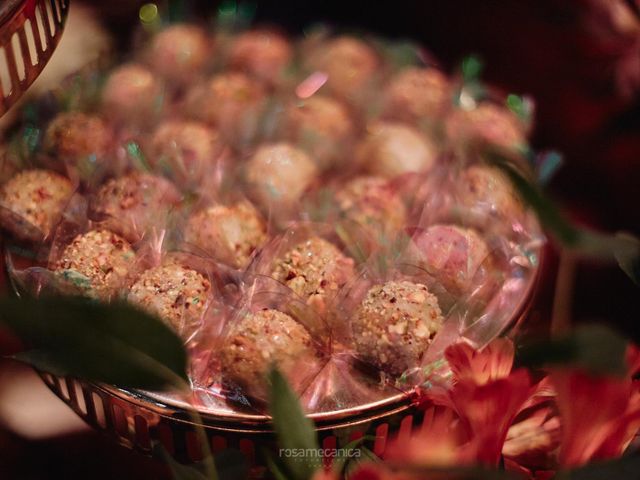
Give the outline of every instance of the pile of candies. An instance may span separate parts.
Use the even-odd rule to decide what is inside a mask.
[[[5,148],[0,195],[0,224],[16,246],[32,253],[37,265],[12,270],[15,280],[33,290],[86,296],[103,302],[122,298],[163,319],[184,341],[191,355],[190,373],[194,390],[204,406],[235,411],[263,410],[268,388],[265,372],[274,364],[283,372],[309,412],[321,412],[361,405],[424,383],[448,344],[463,338],[480,347],[505,330],[521,309],[535,277],[542,238],[537,223],[487,151],[518,159],[526,149],[528,122],[491,94],[476,95],[463,78],[443,73],[420,49],[402,50],[378,39],[315,32],[295,41],[272,28],[212,32],[193,24],[174,24],[145,37],[125,62],[82,73],[42,100]]]

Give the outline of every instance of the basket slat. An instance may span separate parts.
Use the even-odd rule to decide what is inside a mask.
[[[6,66],[0,62],[0,68],[6,68],[4,78],[9,80],[9,85],[0,85],[0,116],[7,112],[11,106],[17,102],[44,69],[61,38],[69,7],[69,0],[25,0],[8,19],[0,25],[0,46],[4,51],[6,58]],[[35,45],[35,63],[33,63],[29,44]],[[45,35],[41,35],[40,24],[44,27]],[[16,34],[18,42],[12,41]]]

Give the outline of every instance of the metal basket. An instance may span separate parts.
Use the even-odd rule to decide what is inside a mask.
[[[192,463],[201,459],[202,452],[186,402],[179,402],[165,395],[134,390],[126,390],[70,378],[57,377],[48,373],[39,373],[47,386],[77,414],[91,426],[125,446],[149,456],[154,455],[153,444],[160,443],[175,458],[184,463]],[[339,449],[353,440],[364,437],[363,445],[379,456],[383,456],[390,440],[407,437],[422,427],[424,416],[417,393],[397,393],[382,400],[347,409],[310,415],[315,423],[322,449]],[[241,450],[251,466],[253,478],[260,478],[266,470],[264,452],[276,450],[275,436],[268,416],[233,413],[217,413],[199,411],[211,450],[214,454],[227,448]],[[541,270],[540,265],[532,277],[525,295],[516,309],[510,328],[513,333],[530,311]]]
[[[124,446],[147,456],[155,456],[154,444],[161,444],[169,454],[182,463],[194,463],[202,459],[202,447],[199,443],[189,405],[168,395],[137,390],[128,390],[67,377],[59,377],[46,372],[38,372],[49,389],[90,426]],[[320,445],[323,449],[337,449],[356,439],[364,437],[362,444],[378,456],[383,456],[390,440],[408,437],[423,426],[424,413],[417,391],[406,393],[398,393],[378,401],[346,409],[308,415],[315,421]],[[276,452],[276,440],[270,418],[264,415],[198,410],[209,443],[208,447],[213,454],[229,448],[241,450],[250,465],[252,478],[262,478],[266,471],[265,452]],[[541,248],[538,266],[529,280],[525,293],[516,307],[509,328],[509,333],[514,333],[530,311],[538,285],[545,251]],[[13,262],[10,251],[4,246],[5,267]],[[28,264],[33,260],[23,259]]]
[[[20,98],[40,74],[48,62],[61,38],[69,7],[69,0],[6,0],[0,3],[0,116],[4,115]]]

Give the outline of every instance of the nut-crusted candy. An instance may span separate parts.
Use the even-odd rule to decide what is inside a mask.
[[[437,155],[437,149],[433,142],[427,136],[423,135],[414,128],[406,124],[391,122],[376,122],[367,129],[367,134],[358,150],[359,163],[370,173],[390,178],[406,173],[415,172],[427,172],[434,166]]]
[[[367,43],[352,37],[342,36],[331,40],[326,44],[320,46],[311,56],[308,62],[310,68],[327,73],[328,75],[327,87],[337,95],[345,99],[353,100],[360,95],[365,88],[371,81],[380,65],[380,61],[377,54]]]
[[[112,140],[112,132],[105,122],[98,116],[78,112],[67,112],[58,114],[49,124],[44,135],[44,149],[62,160],[69,161],[73,164],[80,160],[87,158],[92,162],[103,157],[109,150]]]
[[[229,56],[229,62],[231,67],[248,73],[270,84],[276,83],[291,59],[293,52],[289,41],[283,36],[274,31],[268,30],[253,30],[240,34],[234,41]]]
[[[102,102],[104,110],[112,117],[123,122],[145,122],[160,112],[163,102],[163,88],[152,72],[142,65],[134,63],[129,63],[114,69],[110,74],[107,80],[102,93]]]
[[[385,92],[385,113],[389,117],[408,122],[417,121],[424,118],[431,119],[437,118],[450,101],[451,93],[449,82],[447,78],[439,69],[431,68],[407,67],[395,75],[390,81]]]
[[[210,57],[210,42],[203,30],[193,25],[183,24],[175,24],[163,30],[153,37],[148,55],[148,61],[154,70],[167,79],[178,82],[188,81],[201,70]]]
[[[476,226],[486,229],[494,226],[492,222],[496,220],[507,225],[522,218],[524,207],[509,179],[496,167],[480,165],[473,165],[462,173],[458,189],[458,204],[467,209],[470,214],[468,220]]]
[[[68,179],[52,171],[34,169],[19,172],[0,188],[0,224],[18,238],[29,241],[36,242],[49,236],[53,228],[60,217],[63,209],[73,192],[73,186]]]
[[[322,169],[332,166],[344,151],[346,142],[353,134],[353,122],[343,104],[329,97],[318,95],[314,95],[306,99],[297,101],[289,105],[286,110],[283,135],[310,153],[314,159],[318,161]]]
[[[124,176],[108,180],[98,191],[91,203],[90,208],[92,217],[110,229],[124,236],[132,241],[137,241],[151,228],[155,226],[161,228],[169,211],[180,200],[180,195],[171,183],[162,177],[139,172],[134,172]]]
[[[394,375],[399,375],[410,368],[418,366],[431,341],[442,325],[443,319],[436,297],[422,284],[405,281],[390,281],[370,288],[351,320],[353,343],[359,357],[364,361]]]
[[[449,290],[455,293],[462,293],[468,290],[476,273],[489,254],[487,245],[480,235],[474,230],[451,225],[434,225],[416,235],[410,245],[410,258],[419,266],[424,268]]]
[[[135,252],[124,238],[108,230],[92,230],[74,238],[70,244],[65,247],[60,256],[53,266],[54,272],[73,292],[101,300],[108,300],[116,295],[120,290],[128,285],[130,270],[135,259]]]
[[[246,166],[246,179],[250,186],[256,199],[265,206],[284,205],[297,201],[316,178],[318,174],[318,170],[312,159],[303,151],[286,143],[277,143],[260,146],[253,155]]]
[[[312,237],[294,246],[294,247],[276,260],[271,275],[274,279],[282,282],[319,311],[323,311],[327,297],[331,297],[354,276],[354,261],[340,252],[340,250],[331,243],[319,237]]]
[[[482,103],[471,110],[458,109],[451,112],[446,121],[446,131],[450,141],[455,142],[483,141],[508,150],[516,150],[526,144],[525,127],[514,114],[506,108],[492,103]]]
[[[174,329],[183,340],[188,341],[201,325],[203,321],[203,316],[209,303],[209,297],[211,293],[211,285],[208,279],[195,270],[183,265],[179,261],[169,260],[161,265],[143,272],[131,287],[127,297],[129,301],[158,316]]]
[[[187,110],[194,118],[215,126],[228,141],[237,143],[247,141],[252,138],[256,131],[259,118],[266,99],[266,94],[261,84],[257,81],[240,72],[228,72],[213,76],[203,84],[197,85],[188,92],[186,103]]]
[[[248,313],[243,317],[236,320],[231,326],[224,346],[220,352],[220,360],[223,377],[228,381],[242,388],[248,396],[262,400],[266,399],[268,384],[266,376],[271,366],[275,364],[288,380],[294,390],[299,391],[305,386],[305,382],[317,371],[318,354],[309,332],[289,315],[273,309],[265,309],[252,313]]]
[[[373,176],[361,176],[353,179],[340,188],[335,195],[339,212],[345,218],[358,224],[373,234],[391,234],[398,231],[404,227],[407,216],[406,208],[400,196],[395,193],[390,187],[387,179]]]
[[[218,261],[239,269],[245,268],[255,250],[262,246],[267,240],[266,224],[255,208],[248,202],[239,202],[231,206],[219,205],[214,205],[197,212],[189,218],[185,231],[185,241],[209,253]]]
[[[212,171],[214,166],[216,157],[220,153],[222,146],[217,131],[200,122],[179,120],[167,120],[159,125],[151,136],[149,160],[153,167],[171,176],[176,179],[191,182],[200,180],[202,176]]]

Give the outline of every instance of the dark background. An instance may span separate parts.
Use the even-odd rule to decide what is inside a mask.
[[[633,79],[633,55],[639,55],[640,32],[616,31],[603,13],[593,8],[597,0],[440,0],[400,0],[375,2],[270,0],[254,2],[256,21],[276,24],[295,34],[310,24],[321,21],[349,30],[366,29],[385,36],[417,40],[431,50],[449,72],[455,69],[463,57],[471,53],[479,54],[487,65],[482,77],[507,91],[532,95],[536,102],[536,125],[533,134],[533,146],[537,149],[554,148],[564,153],[566,163],[550,185],[551,194],[562,203],[568,214],[588,225],[610,231],[627,230],[640,235],[640,96],[633,86],[620,89],[621,71]],[[80,433],[44,441],[27,441],[0,427],[0,479],[89,478],[156,478],[158,470],[148,461],[117,447],[89,432]],[[640,341],[640,303],[637,298],[640,291],[614,266],[581,262],[576,271],[574,291],[570,300],[573,322],[606,321]],[[104,22],[120,36],[120,45],[125,49],[129,33],[137,20],[137,8],[142,2],[113,0],[95,3]],[[556,254],[550,249],[529,328],[534,330],[548,321],[555,280]],[[191,11],[216,12],[220,2],[199,1]],[[620,66],[631,64],[626,70]]]

